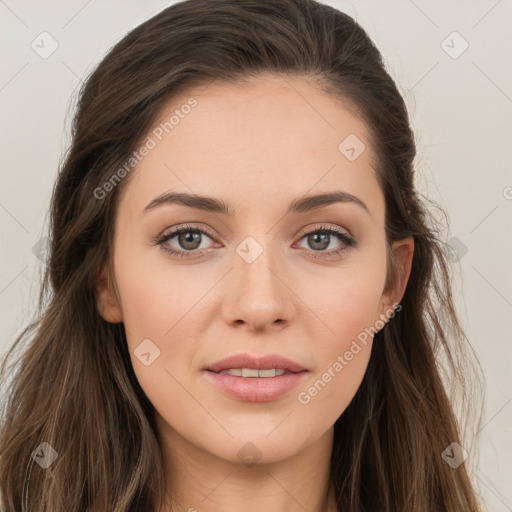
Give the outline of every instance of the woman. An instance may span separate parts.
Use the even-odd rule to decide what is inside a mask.
[[[171,6],[133,30],[111,50],[82,87],[71,145],[52,197],[51,254],[41,296],[41,315],[18,339],[34,334],[13,375],[0,434],[0,487],[5,511],[94,511],[257,510],[472,512],[480,510],[464,461],[466,457],[451,402],[440,375],[441,362],[462,383],[464,335],[453,308],[446,249],[414,185],[415,143],[404,102],[368,35],[348,15],[311,0],[188,0]]]

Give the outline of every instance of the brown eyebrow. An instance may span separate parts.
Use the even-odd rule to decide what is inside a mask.
[[[167,192],[153,199],[145,208],[143,212],[145,214],[149,211],[163,204],[180,204],[188,207],[202,210],[208,212],[217,213],[232,216],[237,216],[237,211],[229,206],[222,200],[214,198],[192,194],[176,192]],[[355,196],[343,191],[332,192],[308,196],[296,199],[289,206],[287,213],[302,213],[324,207],[338,202],[345,203],[355,203],[371,215],[368,208],[364,202]]]

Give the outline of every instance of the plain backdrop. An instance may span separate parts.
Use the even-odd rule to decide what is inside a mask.
[[[406,100],[418,146],[417,168],[419,189],[447,210],[451,228],[445,237],[453,248],[459,271],[454,277],[457,306],[463,324],[480,360],[485,376],[485,402],[482,426],[478,434],[479,466],[472,478],[491,512],[512,511],[512,402],[512,67],[512,0],[447,1],[397,0],[333,1],[325,2],[355,17],[372,38],[384,56],[387,67]],[[46,3],[33,0],[0,0],[0,105],[1,109],[0,268],[1,357],[32,316],[38,295],[50,195],[62,157],[70,141],[70,127],[78,86],[110,47],[129,30],[173,3],[162,0],[139,1],[131,0],[55,0]]]

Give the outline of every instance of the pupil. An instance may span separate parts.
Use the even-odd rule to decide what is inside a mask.
[[[191,250],[196,249],[200,243],[200,233],[196,233],[189,231],[186,232],[181,234],[179,238],[180,238],[180,243],[184,249]],[[186,244],[192,244],[192,246],[191,247]],[[199,244],[198,244],[194,242],[198,242],[199,240]]]
[[[312,235],[311,234],[312,242],[313,246],[318,243],[320,244],[320,247],[317,246],[316,249],[325,249],[329,244],[329,234],[327,233],[317,233]]]

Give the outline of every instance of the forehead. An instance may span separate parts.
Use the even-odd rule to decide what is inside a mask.
[[[160,110],[148,134],[155,145],[138,165],[133,174],[133,183],[129,183],[126,200],[140,212],[155,195],[172,190],[224,198],[229,203],[238,202],[238,212],[249,202],[257,202],[260,207],[287,199],[286,204],[300,196],[316,192],[342,189],[374,205],[372,209],[383,210],[383,202],[375,175],[375,162],[366,124],[350,104],[325,92],[311,79],[264,75],[245,82],[230,84],[215,82],[203,86],[191,88],[169,100]],[[346,145],[356,147],[356,159],[347,158]]]

